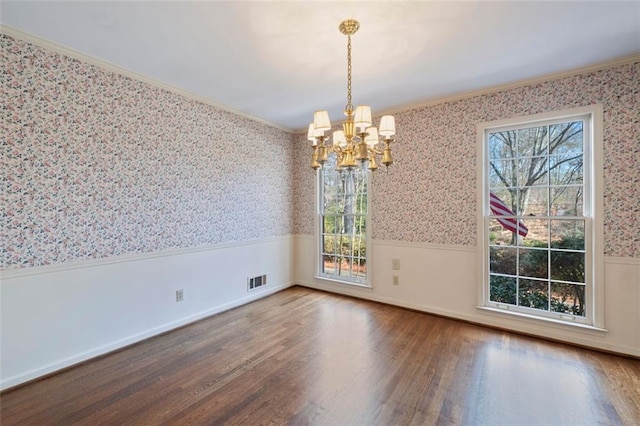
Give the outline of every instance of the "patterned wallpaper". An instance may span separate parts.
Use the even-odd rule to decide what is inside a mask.
[[[310,149],[304,136],[296,136],[146,84],[0,34],[0,90],[2,110],[0,150],[0,240],[0,269],[11,269],[120,255],[255,239],[292,233],[313,235],[314,173],[309,166]],[[476,245],[476,123],[598,103],[604,104],[605,172],[605,255],[640,258],[640,108],[640,62],[504,91],[406,111],[396,115],[398,133],[394,153],[396,164],[387,171],[381,169],[373,176],[373,237],[377,239],[468,246]],[[256,152],[255,145],[270,148]]]
[[[589,73],[406,111],[396,115],[398,133],[394,151],[395,164],[386,172],[381,169],[374,174],[372,193],[373,239],[466,246],[476,246],[476,169],[476,125],[482,122],[603,103],[604,109],[604,153],[605,255],[640,258],[640,122],[640,62]],[[313,235],[313,202],[314,172],[309,166],[309,149],[296,149],[294,231],[299,234]],[[303,135],[296,139],[296,146],[309,145]]]
[[[2,109],[0,199],[1,238],[0,269],[10,269],[60,263],[78,259],[90,259],[287,235],[292,233],[293,185],[293,137],[285,132],[154,87],[0,34],[0,94]]]

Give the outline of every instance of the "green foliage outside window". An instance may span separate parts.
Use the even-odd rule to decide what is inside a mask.
[[[326,253],[330,253],[333,255],[325,255],[325,258],[337,263],[349,258],[353,257],[355,262],[359,265],[362,266],[366,264],[366,240],[364,236],[354,239],[353,243],[351,238],[338,235],[328,235],[324,237],[323,245],[324,243],[323,251]]]
[[[555,244],[561,246],[564,250],[546,251],[546,244],[539,242],[524,243],[522,247],[530,247],[534,250],[521,250],[522,255],[516,260],[517,252],[515,246],[511,249],[495,251],[490,258],[490,270],[495,272],[511,270],[518,261],[520,271],[527,271],[527,277],[491,275],[490,280],[490,301],[581,316],[585,316],[584,256],[581,252],[584,248],[584,236],[569,235],[560,239]],[[550,252],[552,276],[548,278],[548,258]],[[526,279],[530,276],[544,279]]]

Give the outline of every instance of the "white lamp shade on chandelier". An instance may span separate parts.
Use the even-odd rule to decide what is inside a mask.
[[[324,110],[314,112],[314,120],[313,125],[315,130],[320,131],[327,131],[331,129],[331,126],[328,111]]]
[[[379,140],[378,131],[376,127],[370,127],[368,128],[367,129],[367,135],[365,138],[365,143],[370,147],[375,147],[379,142]]]
[[[355,113],[354,123],[357,128],[365,128],[370,127],[372,123],[371,116],[371,108],[368,106],[357,106]]]
[[[386,115],[381,118],[379,134],[386,137],[390,137],[395,135],[395,120],[393,116],[389,115]]]
[[[333,143],[336,144],[341,147],[345,147],[347,145],[347,141],[343,130],[338,130],[333,132]]]

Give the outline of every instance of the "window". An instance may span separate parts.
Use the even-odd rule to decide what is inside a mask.
[[[331,156],[319,173],[319,249],[320,255],[319,268],[319,276],[352,284],[368,285],[367,276],[368,218],[368,200],[369,172],[365,169],[359,169],[339,171],[335,170],[335,156]]]
[[[601,292],[596,291],[603,282],[596,280],[600,269],[596,249],[602,250],[598,235],[600,208],[597,203],[600,162],[594,136],[594,115],[599,108],[592,107],[578,110],[482,125],[483,175],[483,305],[487,307],[562,321],[593,325],[601,321]]]

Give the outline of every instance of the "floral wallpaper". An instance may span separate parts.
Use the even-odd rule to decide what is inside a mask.
[[[373,239],[437,244],[468,246],[476,246],[477,182],[476,129],[477,123],[602,103],[604,107],[604,155],[605,255],[640,258],[640,142],[640,62],[630,64],[445,103],[422,107],[396,114],[397,134],[394,155],[395,164],[386,172],[382,168],[374,174],[372,192]],[[294,231],[299,234],[313,235],[313,202],[314,172],[309,166],[309,150],[296,149]],[[296,146],[309,145],[304,136],[298,136]]]
[[[129,254],[249,240],[294,233],[313,235],[315,173],[309,166],[310,149],[304,135],[292,136],[283,131],[0,34],[0,103],[2,110],[0,149],[0,269],[12,269]],[[640,62],[446,103],[422,107],[396,114],[398,133],[394,151],[395,163],[387,172],[382,168],[373,176],[372,201],[374,239],[466,246],[476,246],[476,123],[598,103],[604,104],[604,151],[605,255],[640,258],[640,129]]]
[[[292,234],[293,184],[293,136],[283,131],[215,108],[4,35],[0,35],[0,91],[2,118],[1,128],[0,187],[0,269],[12,269],[128,254],[250,240]]]

